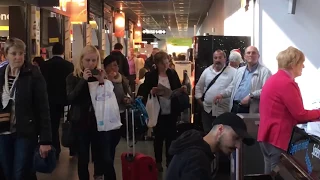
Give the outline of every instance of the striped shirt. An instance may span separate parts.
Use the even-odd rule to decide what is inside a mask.
[[[17,77],[8,75],[8,83],[9,89],[10,91],[12,87],[15,79]]]

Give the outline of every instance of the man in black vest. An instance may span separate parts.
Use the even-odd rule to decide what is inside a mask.
[[[50,110],[50,114],[52,130],[52,144],[56,151],[57,159],[59,159],[60,151],[61,153],[59,134],[59,130],[60,120],[63,114],[64,110],[64,106],[68,104],[67,102],[66,85],[66,78],[69,74],[73,72],[73,64],[70,62],[64,59],[64,46],[58,42],[53,45],[52,51],[53,57],[44,63],[41,69],[42,72],[47,84],[47,88]]]

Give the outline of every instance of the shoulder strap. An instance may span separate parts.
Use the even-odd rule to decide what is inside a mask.
[[[227,66],[225,66],[219,74],[215,76],[211,82],[209,84],[207,88],[202,97],[202,100],[204,100],[205,95],[207,92],[216,81],[222,73],[223,73]]]

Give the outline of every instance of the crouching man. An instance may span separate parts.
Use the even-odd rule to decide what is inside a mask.
[[[255,141],[247,132],[247,128],[243,120],[235,114],[227,112],[217,117],[214,121],[214,125],[210,132],[205,136],[200,132],[195,130],[191,130],[184,133],[176,140],[172,144],[169,150],[170,154],[174,155],[167,172],[166,180],[212,180],[212,171],[211,169],[214,158],[214,154],[220,152],[229,155],[238,148],[239,148],[242,142],[247,145],[253,145]]]

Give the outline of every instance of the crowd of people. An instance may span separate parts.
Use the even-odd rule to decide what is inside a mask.
[[[313,120],[320,120],[320,110],[304,110],[300,90],[294,79],[301,75],[305,58],[304,54],[293,46],[279,53],[277,58],[279,70],[276,74],[272,75],[269,69],[259,62],[260,54],[256,47],[250,46],[245,49],[243,61],[240,50],[232,50],[228,59],[225,52],[221,50],[216,50],[213,55],[213,65],[205,69],[195,87],[195,97],[202,110],[203,132],[193,130],[185,132],[177,140],[176,131],[176,124],[180,111],[178,102],[173,99],[168,99],[161,96],[159,84],[173,91],[179,90],[183,93],[187,93],[186,87],[182,85],[177,73],[171,65],[173,60],[167,53],[154,48],[149,58],[138,56],[131,50],[128,58],[122,54],[123,46],[119,43],[115,44],[114,49],[107,57],[101,58],[99,51],[95,46],[88,45],[83,48],[78,58],[74,59],[72,63],[64,59],[64,46],[59,43],[54,44],[52,48],[53,57],[47,61],[40,57],[35,57],[32,62],[25,58],[26,44],[18,38],[9,38],[4,45],[4,55],[5,61],[1,63],[0,74],[1,98],[0,110],[0,168],[5,178],[9,180],[36,179],[36,174],[32,165],[35,149],[40,152],[41,158],[45,158],[53,151],[57,160],[59,160],[61,151],[59,129],[65,106],[70,106],[68,114],[72,123],[72,129],[76,137],[70,150],[70,155],[78,157],[78,176],[80,180],[90,180],[90,175],[88,169],[91,155],[94,166],[94,175],[95,180],[106,179],[116,180],[114,164],[116,148],[121,138],[125,136],[125,114],[126,106],[132,103],[133,92],[142,97],[145,103],[150,94],[159,96],[160,111],[157,123],[153,129],[154,135],[154,148],[155,158],[159,172],[163,172],[163,164],[168,168],[167,175],[167,180],[211,179],[211,164],[215,153],[221,152],[229,156],[242,142],[251,146],[255,141],[248,135],[246,126],[242,119],[238,117],[236,113],[260,113],[260,123],[257,142],[258,140],[265,160],[265,173],[269,173],[279,163],[280,155],[286,151],[292,130],[295,125]],[[119,129],[103,132],[97,131],[97,122],[90,94],[88,82],[98,81],[100,85],[104,86],[105,78],[113,84],[123,126]],[[165,165],[162,158],[164,141],[165,143]],[[98,70],[98,74],[91,71]]]
[[[70,149],[70,156],[77,156],[78,162],[78,176],[80,180],[90,180],[88,166],[91,156],[94,167],[94,175],[95,180],[104,179],[117,179],[114,167],[115,151],[121,137],[125,137],[125,112],[126,106],[132,102],[133,91],[146,100],[149,93],[158,94],[156,87],[158,82],[173,90],[180,88],[185,91],[181,86],[181,82],[176,72],[168,67],[170,59],[168,54],[154,47],[151,56],[147,59],[143,56],[136,56],[132,50],[128,58],[122,54],[123,46],[119,43],[115,44],[114,49],[107,57],[101,59],[99,51],[95,46],[88,45],[83,48],[78,58],[74,59],[72,63],[64,59],[64,46],[59,43],[55,43],[52,48],[52,57],[46,61],[41,57],[36,57],[31,61],[25,58],[26,44],[18,38],[9,38],[4,45],[4,60],[1,64],[0,73],[0,82],[2,86],[1,111],[3,115],[10,114],[7,121],[0,122],[0,157],[1,171],[6,179],[36,179],[36,174],[32,166],[35,149],[38,147],[42,158],[46,158],[50,152],[54,152],[55,159],[59,160],[61,151],[59,129],[65,106],[70,106],[68,117],[72,123],[72,131],[76,138]],[[110,80],[114,87],[114,91],[118,104],[122,123],[124,124],[121,128],[105,132],[98,132],[97,127],[97,122],[90,95],[88,83],[98,81],[100,86],[106,79]],[[167,151],[174,137],[174,128],[177,116],[175,106],[171,106],[171,100],[161,99],[163,103],[162,110],[158,124],[154,129],[155,146],[154,147],[159,170],[161,171],[163,141],[166,141]],[[169,165],[171,158],[167,152],[167,166]],[[172,127],[170,133],[166,133],[167,126]],[[93,70],[98,70],[98,74],[93,74]],[[167,123],[167,117],[171,122]]]

